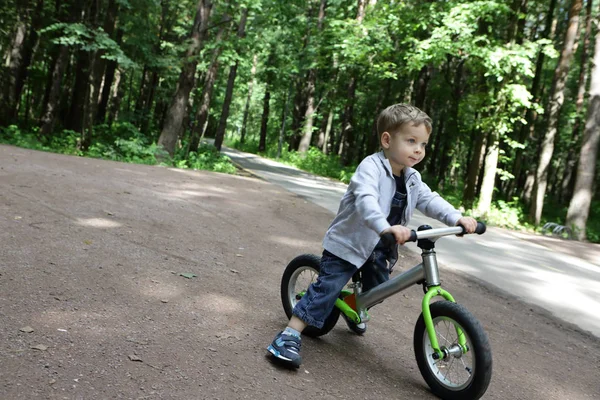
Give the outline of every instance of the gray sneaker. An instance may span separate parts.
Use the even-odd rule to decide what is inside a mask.
[[[283,362],[296,368],[299,368],[301,364],[301,357],[299,353],[301,346],[301,338],[283,331],[276,335],[272,343],[268,346],[267,350],[277,359],[283,361]]]
[[[345,315],[345,314],[341,313],[342,316],[345,320],[349,329],[358,335],[362,335],[366,332],[367,328],[367,324],[363,322],[357,324]]]

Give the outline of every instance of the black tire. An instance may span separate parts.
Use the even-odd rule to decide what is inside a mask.
[[[430,310],[434,324],[445,325],[446,329],[436,326],[439,345],[447,347],[457,343],[457,336],[454,326],[458,325],[466,335],[469,351],[465,354],[456,357],[450,354],[445,360],[434,360],[432,356],[433,350],[431,348],[422,313],[420,316],[415,327],[414,336],[414,348],[416,360],[420,371],[424,379],[435,395],[443,399],[454,400],[462,400],[479,399],[486,391],[490,382],[492,373],[492,354],[490,345],[486,334],[478,320],[463,306],[449,301],[440,301],[430,304]],[[462,374],[465,378],[465,383],[456,382],[450,382],[453,375],[450,371],[453,366],[457,366],[457,380],[462,382]],[[455,337],[449,343],[444,339],[448,339],[451,334]],[[471,365],[469,369],[467,365],[471,361]],[[442,330],[443,335],[438,334]]]
[[[281,297],[284,310],[288,318],[291,318],[293,309],[298,300],[293,295],[295,282],[302,271],[314,270],[316,277],[320,271],[320,257],[310,254],[304,254],[295,258],[289,263],[284,272],[281,283]],[[335,306],[325,321],[324,326],[320,329],[313,326],[307,326],[302,333],[307,336],[316,337],[324,335],[331,331],[338,321],[340,314],[340,310]],[[305,290],[309,287],[307,285],[301,289]]]

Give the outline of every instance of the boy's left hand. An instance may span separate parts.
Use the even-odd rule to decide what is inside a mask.
[[[456,224],[456,227],[460,225],[464,227],[467,233],[474,233],[477,226],[477,222],[474,218],[470,217],[461,217]]]

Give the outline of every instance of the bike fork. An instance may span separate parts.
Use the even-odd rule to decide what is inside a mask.
[[[434,357],[436,359],[443,359],[446,355],[440,348],[437,338],[429,306],[432,298],[438,296],[442,296],[446,301],[455,302],[455,301],[451,294],[443,289],[439,286],[429,287],[422,301],[422,310],[424,321],[431,345],[435,352]],[[465,336],[461,329],[457,326],[455,326],[459,344],[461,347],[463,354],[467,352],[468,348]]]

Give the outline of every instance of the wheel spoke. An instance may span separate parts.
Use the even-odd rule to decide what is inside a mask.
[[[450,322],[446,321],[445,320],[446,330],[446,337],[449,337],[450,333],[450,328],[451,330],[452,324]],[[447,339],[445,339],[447,344],[451,343],[452,342]]]
[[[472,370],[468,367],[473,364],[470,359],[465,360],[466,355],[462,354],[457,357],[449,354],[449,358],[443,359],[433,359],[432,354],[434,351],[426,333],[424,334],[424,350],[426,347],[429,366],[441,384],[454,389],[464,387],[472,378]],[[456,334],[456,329],[465,330],[457,322],[447,317],[442,317],[434,318],[434,326],[439,346],[449,349],[458,345],[458,334]],[[465,337],[468,343],[469,338]],[[455,359],[460,357],[460,361]]]

